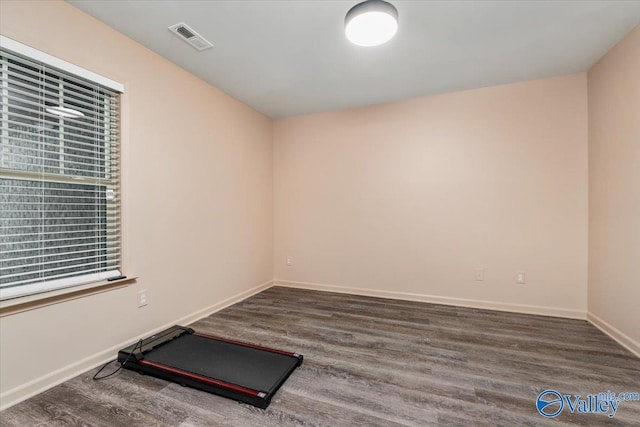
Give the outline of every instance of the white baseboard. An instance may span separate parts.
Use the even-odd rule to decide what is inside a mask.
[[[607,335],[640,358],[640,343],[636,341],[632,338],[625,334],[596,315],[590,312],[587,312],[587,320]]]
[[[421,302],[475,308],[519,313],[540,315],[575,319],[586,320],[586,312],[580,310],[528,305],[480,300],[445,297],[422,294],[348,287],[304,282],[290,281],[274,279],[274,286],[279,286],[322,291],[351,294],[365,296]]]
[[[189,324],[241,301],[272,286],[273,282],[271,280],[253,288],[228,298],[199,311],[195,312],[137,336],[71,364],[0,394],[0,411],[5,409],[40,393],[113,359],[114,354],[119,350],[133,343],[139,339],[156,333],[176,324]]]

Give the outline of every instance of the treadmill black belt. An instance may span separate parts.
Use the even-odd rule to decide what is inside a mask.
[[[145,360],[200,375],[259,391],[269,391],[275,383],[279,381],[284,374],[297,365],[297,359],[286,355],[270,352],[195,335],[186,335],[171,345],[162,346],[146,355]]]
[[[228,397],[263,408],[268,406],[273,395],[302,361],[302,355],[282,351],[197,333],[189,328],[174,326],[139,343],[121,350],[118,359],[124,368],[138,371],[202,390]]]

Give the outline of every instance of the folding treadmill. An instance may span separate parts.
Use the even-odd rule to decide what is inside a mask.
[[[273,396],[291,374],[303,362],[303,356],[297,353],[293,353],[197,333],[193,329],[176,325],[119,351],[118,360],[124,368],[146,374],[250,404],[263,409],[268,406]]]

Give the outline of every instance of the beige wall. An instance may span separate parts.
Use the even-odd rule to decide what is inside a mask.
[[[639,269],[635,259],[640,251],[639,203],[640,171],[639,89],[640,61],[638,29],[590,71],[588,92],[590,105],[588,114],[586,73],[410,100],[391,104],[272,121],[67,4],[59,1],[0,1],[0,33],[125,84],[123,157],[125,274],[140,276],[136,285],[0,319],[0,407],[113,356],[119,345],[176,320],[194,318],[277,277],[279,283],[510,310],[582,317],[587,309],[587,181],[590,185],[590,249],[589,308],[591,319],[631,347],[638,342]],[[147,288],[150,302],[146,308],[136,308],[136,292]],[[590,175],[587,179],[587,114],[590,120]],[[515,275],[522,270],[528,275],[526,285],[515,284]],[[485,269],[485,281],[474,281],[476,268]]]
[[[0,385],[3,406],[14,398],[73,372],[69,365],[97,363],[102,358],[115,356],[114,346],[272,280],[272,122],[267,118],[66,3],[54,1],[30,2],[1,0],[0,5],[0,32],[4,35],[120,82],[126,84],[123,156],[125,274],[139,276],[138,283],[129,287],[3,318],[0,322]],[[136,292],[148,288],[149,306],[137,309]]]
[[[275,243],[274,263],[276,282],[337,290],[344,286],[354,292],[585,318],[586,307],[587,259],[587,116],[586,73],[409,100],[390,104],[276,120],[274,128]],[[527,284],[516,285],[516,272],[526,271]],[[475,281],[475,268],[485,268],[485,281]],[[291,266],[286,265],[287,256],[294,258]]]
[[[612,334],[640,355],[640,27],[638,27],[598,62],[588,73],[589,129],[589,270],[588,303],[590,316],[595,323]]]

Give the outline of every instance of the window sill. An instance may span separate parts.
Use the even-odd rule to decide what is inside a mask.
[[[0,301],[0,318],[39,308],[64,302],[125,287],[136,281],[137,277],[126,277],[126,278],[110,281],[104,281],[96,282],[84,285],[37,294]]]

